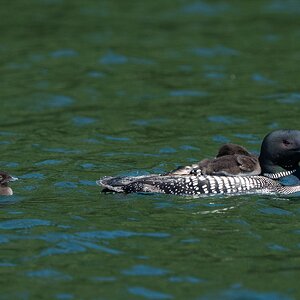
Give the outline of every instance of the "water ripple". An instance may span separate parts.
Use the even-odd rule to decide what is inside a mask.
[[[191,242],[191,244],[200,242],[200,239],[196,238],[189,238],[191,239],[187,239],[181,240],[181,243],[185,243],[190,244]]]
[[[55,187],[64,188],[76,188],[78,187],[77,183],[73,182],[65,181],[60,181],[62,182],[58,182],[54,184]]]
[[[245,123],[246,121],[245,119],[232,117],[228,116],[212,116],[208,117],[208,119],[210,122],[226,124],[226,125],[237,124]]]
[[[205,73],[205,78],[210,79],[215,79],[213,80],[220,79],[224,79],[226,77],[225,74],[221,73],[213,72],[209,72]]]
[[[85,232],[80,232],[73,234],[58,232],[53,232],[32,236],[25,235],[5,234],[0,235],[0,243],[7,243],[13,240],[41,240],[55,244],[53,247],[49,247],[41,251],[39,255],[40,257],[64,254],[78,253],[87,251],[89,249],[99,251],[113,255],[118,255],[123,253],[123,251],[117,249],[113,249],[103,245],[95,244],[98,240],[114,239],[121,238],[136,237],[143,236],[141,237],[160,238],[166,238],[170,236],[169,234],[156,232],[142,233],[118,230],[120,231],[107,231]],[[26,229],[38,226],[47,226],[51,225],[51,222],[37,219],[20,219],[16,220],[12,220],[0,222],[0,229]]]
[[[273,207],[269,207],[265,208],[259,209],[260,212],[265,214],[276,215],[283,215],[281,216],[285,215],[285,216],[289,215],[293,215],[293,213],[289,211],[279,208]]]
[[[35,163],[36,166],[40,166],[51,165],[57,165],[62,163],[64,161],[60,160],[52,159],[51,160],[49,159],[50,160],[46,160],[39,162]]]
[[[5,162],[1,161],[0,164],[6,167],[11,168],[15,168],[19,166],[20,164],[16,162]]]
[[[117,278],[115,277],[109,276],[111,277],[100,276],[96,276],[98,277],[92,277],[91,280],[98,282],[111,282],[116,281]]]
[[[190,51],[194,54],[198,56],[205,57],[227,56],[238,56],[239,54],[239,52],[237,50],[220,45],[212,47],[202,47],[194,48]]]
[[[126,56],[119,54],[117,54],[111,51],[110,51],[103,55],[99,61],[102,64],[124,64],[128,62],[128,58]]]
[[[69,106],[74,103],[74,99],[73,99],[70,97],[63,95],[55,95],[51,96],[48,96],[48,98],[45,105],[47,107],[57,108],[61,108],[64,107]]]
[[[131,141],[131,139],[127,137],[117,137],[109,135],[99,134],[96,135],[102,138],[107,140],[121,142],[119,141],[123,142],[127,142]]]
[[[156,268],[151,266],[143,265],[136,265],[131,268],[131,269],[124,270],[123,269],[122,274],[126,275],[137,276],[160,276],[168,273],[170,272],[164,269],[158,268]]]
[[[2,243],[6,243],[10,241],[9,236],[5,235],[1,235],[0,233],[0,245]]]
[[[96,186],[97,185],[95,181],[85,180],[79,180],[79,183],[86,186]]]
[[[145,126],[161,124],[166,123],[168,120],[164,118],[155,118],[153,119],[148,119],[150,120],[143,119],[135,120],[131,122],[132,124],[140,126]]]
[[[73,49],[59,49],[61,50],[52,51],[50,55],[54,58],[60,58],[71,57],[78,56],[78,52]]]
[[[219,3],[209,3],[202,1],[197,1],[193,3],[183,6],[181,10],[183,13],[190,14],[200,14],[208,16],[212,16],[217,15],[226,11],[231,7],[227,4]]]
[[[143,236],[148,237],[163,238],[170,237],[170,234],[166,233],[153,232],[145,233],[134,232],[121,230],[117,230],[113,231],[102,231],[86,232],[82,232],[75,234],[79,236],[90,239],[109,239],[124,238],[136,236]]]
[[[73,278],[69,275],[67,275],[52,269],[40,269],[42,270],[30,271],[26,272],[26,274],[28,277],[37,278],[51,278],[57,280],[70,280]]]
[[[173,296],[167,294],[152,290],[142,287],[134,286],[136,287],[130,287],[128,288],[128,292],[134,295],[141,296],[147,299],[173,299]]]
[[[14,267],[17,265],[12,263],[7,262],[0,262],[0,267]]]
[[[77,116],[72,118],[73,123],[77,126],[82,126],[91,124],[96,122],[96,119],[88,117],[85,117]]]
[[[215,299],[230,300],[250,299],[263,300],[269,300],[274,299],[287,300],[291,300],[293,299],[283,294],[274,292],[260,292],[251,290],[244,288],[242,288],[239,284],[236,286],[234,286],[222,292],[208,295],[201,297],[197,298],[200,300],[211,300]]]
[[[84,151],[78,150],[74,150],[62,148],[44,148],[43,150],[45,151],[57,153],[73,154],[79,154],[83,152]]]
[[[50,226],[51,224],[51,222],[46,220],[36,219],[14,219],[16,220],[12,220],[4,221],[0,222],[0,229],[26,229],[38,226]]]
[[[158,154],[149,153],[135,152],[126,152],[122,151],[124,152],[115,152],[103,153],[100,155],[105,156],[135,156],[152,157],[159,157],[162,155]]]
[[[268,248],[275,251],[288,251],[289,249],[280,245],[276,244],[272,244],[268,245]]]
[[[154,64],[154,61],[150,59],[140,58],[132,57],[128,57],[124,55],[116,53],[112,51],[110,51],[105,54],[99,59],[99,63],[106,65],[119,65],[129,63],[145,65],[150,65]]]
[[[41,257],[53,255],[62,254],[68,254],[72,253],[85,252],[86,250],[86,248],[82,246],[75,242],[71,241],[65,241],[57,243],[57,247],[49,248],[46,249],[41,251],[40,255]]]
[[[161,148],[159,151],[159,153],[167,154],[176,153],[177,151],[177,150],[171,147],[163,147],[165,148]]]
[[[88,73],[88,76],[92,78],[104,78],[106,75],[102,72],[94,71],[92,71]]]
[[[0,136],[13,136],[18,135],[18,133],[6,131],[0,131]]]
[[[103,246],[98,245],[94,243],[83,241],[78,241],[79,244],[84,246],[85,247],[90,249],[97,250],[107,253],[112,254],[114,255],[123,253],[123,252],[119,250],[113,249]]]
[[[240,138],[248,140],[253,140],[257,141],[259,140],[259,136],[258,136],[254,134],[246,134],[236,133],[238,134],[234,134],[234,136]]]
[[[277,101],[275,102],[286,104],[294,104],[300,102],[300,93],[296,92],[291,92],[293,93],[279,93],[268,95],[263,96],[262,98],[265,99],[273,99]]]
[[[283,13],[297,14],[300,13],[300,5],[299,1],[295,0],[273,0],[266,6],[266,10],[270,12]]]
[[[253,81],[263,84],[266,84],[271,85],[276,83],[276,81],[270,79],[258,73],[254,73],[256,74],[253,74],[251,78],[252,78]]]
[[[45,175],[41,173],[29,173],[19,176],[18,177],[22,179],[44,179],[45,177]]]
[[[203,97],[208,96],[208,93],[203,91],[193,90],[175,90],[170,92],[170,96],[177,97],[185,97],[183,96],[192,97]]]
[[[85,169],[91,169],[96,167],[96,165],[92,163],[83,163],[85,164],[81,164],[80,166]]]
[[[189,145],[181,145],[180,148],[181,149],[185,151],[199,151],[200,149],[200,148]]]
[[[214,141],[220,143],[229,143],[230,141],[230,139],[229,138],[222,135],[214,135],[212,139]]]
[[[173,276],[168,279],[171,282],[177,283],[184,282],[191,283],[195,284],[205,282],[205,281],[206,280],[202,279],[196,277],[190,276]]]
[[[60,294],[56,294],[56,299],[63,300],[69,300],[74,299],[74,296],[72,294],[66,293],[58,293]]]

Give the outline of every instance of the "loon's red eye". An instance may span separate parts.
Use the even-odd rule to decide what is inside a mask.
[[[283,140],[283,144],[286,146],[288,146],[292,143],[291,142],[287,140]]]

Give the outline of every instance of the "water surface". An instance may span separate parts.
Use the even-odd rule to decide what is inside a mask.
[[[297,64],[300,52],[299,5],[298,1],[256,0],[248,3],[239,1],[193,1],[187,0],[147,1],[119,1],[17,0],[6,3],[0,14],[2,25],[0,44],[1,79],[0,84],[1,118],[0,141],[1,152],[0,167],[21,179],[13,185],[15,196],[0,198],[1,299],[285,299],[298,299],[300,295],[299,285],[300,209],[297,196],[292,198],[259,196],[214,197],[197,199],[166,195],[133,195],[101,194],[94,181],[105,175],[137,175],[164,171],[214,155],[223,142],[240,143],[257,154],[263,135],[277,128],[299,128],[299,92]]]

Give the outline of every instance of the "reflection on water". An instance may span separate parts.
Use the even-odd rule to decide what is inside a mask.
[[[299,90],[296,63],[300,48],[298,22],[300,7],[298,1],[256,0],[249,3],[238,1],[136,1],[95,1],[34,0],[22,1],[6,2],[5,9],[0,10],[1,21],[6,25],[0,36],[1,81],[0,85],[1,115],[0,143],[1,151],[0,168],[21,179],[13,184],[14,196],[0,198],[1,299],[99,299],[298,299],[300,294],[298,286],[299,219],[298,194],[288,198],[248,196],[188,198],[163,195],[135,195],[101,194],[95,181],[104,175],[138,175],[163,172],[215,155],[220,144],[228,142],[239,143],[258,154],[262,137],[270,130],[281,128],[299,128]],[[295,177],[284,178],[286,184],[298,183]]]

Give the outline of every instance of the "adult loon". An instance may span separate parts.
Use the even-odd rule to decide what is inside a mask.
[[[2,195],[9,196],[13,194],[13,193],[12,189],[8,186],[8,183],[14,181],[18,179],[18,178],[13,177],[6,172],[2,171],[0,171],[0,195]]]
[[[245,193],[260,193],[267,194],[276,193],[285,195],[297,192],[300,192],[300,185],[290,186],[283,186],[277,179],[292,173],[300,179],[300,169],[298,165],[300,160],[300,131],[296,130],[277,130],[268,134],[263,140],[259,157],[261,172],[259,175],[237,176],[231,175],[227,176],[221,175],[205,175],[198,173],[176,174],[176,171],[164,174],[155,174],[133,177],[105,177],[100,179],[97,184],[104,187],[104,191],[123,192],[123,193],[142,192],[160,193],[182,195],[197,195]]]

